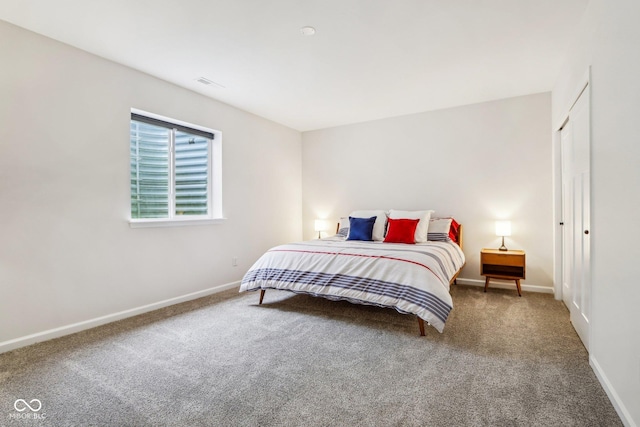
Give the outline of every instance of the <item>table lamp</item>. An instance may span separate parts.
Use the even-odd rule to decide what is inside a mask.
[[[318,232],[318,239],[321,239],[321,233],[322,231],[326,231],[328,228],[327,221],[320,219],[316,219],[314,222],[314,230]]]
[[[502,237],[502,244],[499,250],[502,251],[506,251],[508,250],[504,243],[504,236],[511,236],[511,221],[495,221],[495,229],[496,235]]]

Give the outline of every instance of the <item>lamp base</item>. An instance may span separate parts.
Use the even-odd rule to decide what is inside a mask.
[[[508,248],[505,246],[504,241],[504,236],[502,236],[502,244],[500,248],[498,249],[501,251],[508,251]]]

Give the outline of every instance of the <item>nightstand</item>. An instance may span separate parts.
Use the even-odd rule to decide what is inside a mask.
[[[525,279],[526,264],[525,259],[525,252],[521,250],[513,250],[501,251],[497,249],[489,249],[485,248],[481,250],[481,258],[480,262],[481,268],[481,275],[486,276],[484,292],[486,292],[491,278],[510,280],[514,280],[516,284],[518,295],[521,296],[521,291],[520,280]]]

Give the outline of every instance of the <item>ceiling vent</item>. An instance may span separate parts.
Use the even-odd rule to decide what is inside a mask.
[[[220,88],[225,88],[224,86],[217,83],[211,80],[204,77],[200,77],[195,80],[200,83],[208,86],[212,86]]]

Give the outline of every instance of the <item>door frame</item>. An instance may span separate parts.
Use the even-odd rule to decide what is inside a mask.
[[[578,80],[579,84],[570,100],[570,104],[565,109],[562,113],[558,122],[552,125],[552,148],[553,216],[553,264],[554,296],[556,300],[562,300],[563,236],[563,230],[560,224],[563,218],[562,205],[562,162],[561,131],[568,121],[570,112],[573,107],[584,91],[591,91],[591,67],[588,67],[582,79]]]

